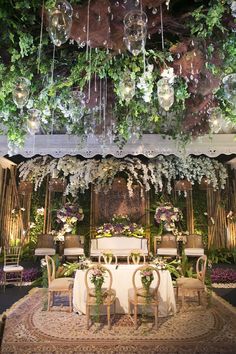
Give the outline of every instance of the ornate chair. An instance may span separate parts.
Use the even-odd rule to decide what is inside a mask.
[[[112,264],[113,260],[116,265],[118,262],[117,256],[110,251],[110,252],[106,250],[105,249],[103,253],[99,255],[98,262],[101,263],[102,263],[103,260],[105,264]]]
[[[162,236],[160,245],[159,246],[157,249],[156,254],[158,256],[163,256],[176,257],[177,255],[177,245],[176,238],[174,235],[170,234],[166,234]]]
[[[142,251],[136,250],[132,250],[127,257],[127,262],[129,265],[131,260],[131,263],[135,264],[139,264],[142,258],[143,263],[147,262],[146,261],[146,258],[144,253]]]
[[[24,268],[20,265],[19,264],[20,259],[21,247],[5,247],[4,250],[4,256],[3,277],[3,281],[4,293],[5,291],[5,287],[7,283],[11,283],[22,284],[22,277]]]
[[[69,310],[71,313],[72,309],[72,295],[74,278],[65,278],[67,277],[61,278],[56,278],[55,275],[55,263],[53,259],[50,256],[46,255],[47,270],[48,276],[48,311],[51,311],[50,310],[53,305],[54,298],[54,294],[65,294],[67,293],[69,297]]]
[[[205,287],[205,278],[207,259],[207,255],[202,255],[204,256],[199,257],[197,261],[196,266],[197,278],[187,277],[183,277],[177,278],[176,282],[177,288],[177,299],[178,301],[179,288],[181,291],[182,301],[182,305],[184,305],[184,303],[185,295],[189,293],[190,292],[197,292],[198,296],[199,306],[201,302],[200,296],[203,291],[204,293]]]
[[[137,268],[134,272],[132,278],[133,288],[128,290],[128,313],[131,317],[131,304],[134,308],[134,323],[136,330],[138,327],[137,318],[138,310],[138,306],[142,306],[153,307],[154,311],[155,321],[155,327],[157,330],[158,308],[159,303],[158,296],[158,290],[160,283],[160,275],[158,270],[154,267],[146,264]],[[137,287],[138,279],[138,275],[142,278],[143,274],[149,274],[153,274],[153,280],[150,281],[148,288],[142,287]],[[154,287],[151,287],[151,284],[154,284]]]
[[[202,240],[202,236],[200,235],[195,235],[194,234],[186,236],[187,240],[186,244],[185,245],[184,252],[186,256],[199,257],[203,255],[204,255],[204,250]]]
[[[83,246],[84,240],[84,236],[74,235],[65,235],[64,252],[64,256],[65,258],[71,256],[71,257],[75,256],[77,257],[84,254],[84,250]]]
[[[44,256],[48,255],[50,256],[55,255],[56,251],[55,252],[55,247],[53,235],[49,234],[42,234],[38,236],[37,248],[35,250],[35,256]]]
[[[92,307],[98,307],[98,317],[100,314],[100,309],[101,305],[107,306],[107,313],[108,329],[111,329],[111,305],[114,304],[114,316],[115,314],[116,291],[112,287],[112,274],[108,268],[100,264],[98,265],[93,265],[92,267],[88,268],[85,274],[85,283],[87,296],[86,299],[86,315],[87,329],[89,329],[90,309]],[[102,287],[102,283],[99,291],[101,296],[99,303],[97,298],[98,294],[95,286],[91,279],[92,275],[100,273],[106,280],[107,287]]]

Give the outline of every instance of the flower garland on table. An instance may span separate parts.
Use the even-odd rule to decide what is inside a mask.
[[[166,231],[173,231],[177,228],[175,223],[182,219],[183,216],[181,210],[178,208],[173,206],[169,203],[165,203],[160,205],[159,205],[156,209],[154,217],[155,221],[160,225],[162,232],[163,226]]]
[[[121,235],[122,236],[133,237],[142,238],[145,236],[145,232],[143,227],[135,223],[131,223],[129,218],[127,217],[129,216],[118,215],[114,215],[112,219],[112,223],[105,223],[101,226],[97,228],[96,229],[96,238],[107,237],[117,236]]]
[[[162,192],[165,180],[167,191],[170,195],[175,181],[179,179],[186,179],[193,184],[197,182],[200,184],[203,177],[206,177],[208,182],[212,184],[214,190],[220,189],[224,189],[227,177],[227,170],[220,162],[206,157],[195,157],[189,156],[185,158],[181,158],[174,156],[163,156],[161,155],[154,159],[150,159],[146,164],[137,158],[125,158],[121,160],[113,158],[106,158],[99,160],[94,159],[81,161],[75,157],[68,156],[58,159],[54,159],[48,156],[44,157],[37,157],[19,165],[20,177],[24,180],[32,180],[35,184],[35,190],[39,187],[44,179],[48,175],[52,175],[56,170],[60,176],[66,178],[68,183],[65,193],[66,195],[70,194],[76,196],[79,191],[83,192],[93,184],[96,192],[102,191],[107,192],[111,187],[115,177],[121,173],[126,177],[128,193],[132,198],[134,191],[133,189],[135,184],[139,184],[142,194],[153,186],[156,193]]]
[[[173,277],[176,278],[180,277],[181,275],[181,260],[179,259],[175,259],[169,262],[164,258],[160,257],[155,257],[151,260],[151,264],[155,265],[156,266],[158,270],[168,270]]]

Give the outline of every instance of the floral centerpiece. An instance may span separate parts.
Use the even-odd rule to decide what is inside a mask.
[[[63,224],[63,226],[59,233],[63,235],[66,233],[70,233],[70,232],[74,234],[76,233],[76,225],[78,221],[82,221],[84,217],[83,210],[80,206],[69,203],[66,203],[62,208],[57,211],[57,221],[59,224]]]
[[[175,207],[170,203],[166,203],[159,205],[156,209],[154,219],[160,226],[162,230],[163,226],[166,231],[172,231],[176,229],[176,227],[175,223],[182,219],[182,213],[180,209],[176,207]]]
[[[105,223],[101,226],[96,229],[96,236],[97,238],[102,237],[108,237],[121,235],[124,236],[129,236],[134,237],[143,238],[145,234],[144,228],[140,225],[131,222],[128,216],[114,214],[113,218],[112,219],[112,223]]]
[[[168,270],[172,276],[172,277],[177,278],[181,276],[181,260],[179,259],[175,259],[171,261],[167,261],[165,258],[161,257],[155,257],[151,259],[151,264],[157,267],[158,270]]]

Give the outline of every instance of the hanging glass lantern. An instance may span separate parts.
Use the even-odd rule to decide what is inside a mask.
[[[75,123],[79,122],[82,117],[84,116],[86,104],[85,106],[85,95],[83,92],[79,91],[73,91],[72,94],[72,96],[69,102],[69,107],[71,119],[73,123]]]
[[[32,193],[33,189],[33,185],[31,181],[20,181],[18,188],[18,191],[19,195],[30,195]]]
[[[35,109],[30,109],[32,110],[28,110],[29,116],[28,120],[27,121],[27,129],[30,135],[34,135],[35,134],[39,131],[40,127],[40,116],[41,114],[39,110]]]
[[[136,56],[145,49],[145,45],[147,33],[147,18],[146,14],[142,11],[138,10],[132,10],[125,15],[124,20],[124,41],[127,48],[132,54]]]
[[[221,109],[218,107],[214,107],[208,110],[209,117],[209,121],[210,131],[213,133],[217,134],[222,128],[222,124],[226,125],[227,123],[228,122],[224,122],[224,120]]]
[[[169,83],[168,79],[164,78],[161,78],[157,83],[157,93],[158,101],[160,105],[164,110],[168,111],[173,104],[174,102],[174,90],[173,86]]]
[[[232,73],[234,74],[230,74],[224,77],[222,81],[224,86],[224,91],[226,99],[230,102],[236,106],[236,73]]]
[[[24,107],[28,100],[30,92],[30,81],[27,79],[23,77],[21,77],[17,79],[13,88],[12,94],[13,96],[13,100],[17,107],[21,109]]]
[[[49,9],[48,13],[49,17],[48,22],[48,29],[50,37],[52,41],[56,46],[60,46],[68,40],[70,35],[72,25],[72,21],[73,9],[69,2],[65,0],[58,0],[56,3],[55,7],[51,9]]]
[[[192,186],[191,182],[186,179],[181,179],[183,180],[179,180],[175,182],[175,191],[188,191],[192,190]]]
[[[135,93],[135,81],[132,77],[130,72],[128,70],[126,73],[125,71],[123,78],[120,82],[119,87],[119,97],[122,99],[120,100],[124,100],[128,102],[134,97]]]

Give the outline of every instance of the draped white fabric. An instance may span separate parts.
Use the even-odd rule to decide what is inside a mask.
[[[132,282],[132,276],[134,272],[138,265],[128,265],[122,264],[117,266],[115,265],[106,265],[107,268],[109,268],[112,274],[113,280],[112,288],[116,290],[117,301],[116,302],[116,313],[128,313],[128,289],[133,287]],[[159,317],[164,317],[170,315],[174,315],[176,312],[176,305],[173,286],[170,274],[168,270],[161,270],[160,273],[159,300],[160,298],[159,311]],[[86,291],[84,279],[85,275],[85,270],[77,270],[76,272],[74,285],[73,296],[73,308],[75,312],[81,313],[85,314],[86,310]],[[141,287],[141,281],[140,284]]]
[[[183,150],[178,142],[167,137],[164,139],[162,136],[154,134],[146,134],[138,141],[134,143],[126,143],[121,150],[115,143],[104,146],[94,137],[87,140],[87,142],[82,142],[80,137],[69,135],[59,135],[43,135],[27,136],[23,147],[15,150],[14,154],[20,154],[25,157],[31,157],[37,154],[42,155],[50,155],[54,157],[61,157],[67,155],[80,155],[84,157],[90,158],[96,155],[112,155],[116,157],[123,157],[129,154],[135,156],[141,154],[150,158],[160,155],[168,155],[173,154],[177,156],[183,156]],[[221,154],[229,155],[236,153],[235,134],[214,134],[210,139],[208,135],[196,139],[187,145],[184,152],[186,155],[190,154],[199,155],[203,154],[211,157],[215,157]],[[0,157],[8,154],[7,136],[0,136]]]

